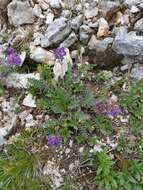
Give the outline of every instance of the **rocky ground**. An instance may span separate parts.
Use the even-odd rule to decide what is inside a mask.
[[[52,189],[77,190],[143,190],[143,171],[141,170],[143,162],[142,124],[143,118],[143,15],[143,0],[71,0],[0,0],[0,114],[0,164],[7,167],[0,167],[0,190],[48,190]],[[18,156],[24,154],[37,157],[35,170],[37,174],[21,173],[22,178],[16,183],[17,178],[15,170],[10,168],[18,168],[18,163],[26,167],[30,162]],[[25,178],[26,174],[32,180]]]

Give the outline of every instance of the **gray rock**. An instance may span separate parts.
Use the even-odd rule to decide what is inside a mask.
[[[71,28],[76,31],[79,29],[82,24],[83,20],[83,15],[78,15],[80,16],[74,17],[71,21]]]
[[[125,0],[124,4],[128,6],[130,8],[133,6],[140,6],[141,3],[143,3],[143,0]]]
[[[143,10],[143,1],[140,5],[139,3],[139,7],[138,5],[139,9]]]
[[[108,37],[103,40],[96,40],[96,44],[95,42],[94,47],[92,47],[92,49],[96,49],[96,51],[101,52],[105,52],[109,46],[109,45],[113,43],[113,38],[109,37]]]
[[[52,8],[59,9],[61,8],[62,4],[61,0],[50,0],[50,2],[49,3]]]
[[[57,18],[59,19],[54,20],[49,26],[47,29],[46,33],[45,34],[41,39],[41,46],[43,47],[47,47],[55,45],[57,45],[63,41],[68,36],[71,31],[71,29],[70,24],[65,22],[65,19],[61,18]]]
[[[96,7],[92,8],[90,8],[86,10],[85,10],[84,14],[87,19],[89,19],[97,16],[98,14],[98,8]]]
[[[90,35],[92,31],[90,27],[87,25],[82,25],[80,28],[79,34],[80,40],[83,44],[87,44],[90,38]]]
[[[138,36],[137,37],[136,32],[133,32],[127,33],[126,29],[124,27],[120,27],[120,29],[117,35],[113,44],[113,48],[112,46],[113,52],[114,50],[117,54],[122,55],[126,57],[127,57],[131,58],[140,62],[143,62],[143,36]]]
[[[95,29],[93,30],[98,30],[99,24],[98,22],[94,22],[93,24],[93,22],[89,22],[88,25],[89,27]]]
[[[119,2],[111,1],[107,0],[103,0],[99,2],[99,5],[104,16],[104,17],[109,16],[113,14],[117,11],[118,11],[118,9],[120,6]]]
[[[63,10],[61,14],[61,16],[65,17],[66,18],[70,18],[72,16],[72,12],[69,10]]]
[[[42,10],[39,4],[35,4],[34,9],[33,7],[33,12],[36,17],[41,17],[42,13]]]
[[[135,30],[143,32],[143,18],[142,18],[136,22],[134,28]]]
[[[56,165],[57,164],[51,161],[48,161],[43,168],[43,174],[45,177],[44,179],[49,182],[53,189],[57,189],[61,187],[63,185],[64,181],[64,180],[61,174],[60,175],[59,167]]]
[[[66,40],[62,43],[61,44],[60,46],[63,47],[68,48],[72,46],[78,39],[75,33],[73,31]]]
[[[11,24],[15,25],[16,26],[22,25],[25,24],[32,24],[34,22],[34,18],[33,9],[32,9],[27,1],[23,2],[19,1],[15,1],[13,0],[7,7],[9,20]]]
[[[55,61],[55,58],[54,53],[51,52],[44,49],[40,47],[36,47],[31,45],[30,48],[30,58],[36,62],[39,63],[44,63],[50,65],[54,65]]]
[[[113,38],[109,37],[108,37],[103,40],[97,40],[95,36],[93,34],[88,44],[88,49],[86,53],[89,59],[89,62],[98,65],[98,67],[107,69],[113,67],[114,67],[119,64],[120,60],[121,60],[122,56],[118,55],[117,54],[113,52],[112,48]]]
[[[0,109],[1,107],[0,116],[0,146],[1,146],[7,142],[6,138],[5,137],[10,134],[14,127],[16,127],[17,115],[15,114],[15,110],[18,105],[15,100],[14,98],[7,98],[1,97],[0,100]]]
[[[7,87],[19,88],[28,89],[30,85],[29,79],[41,80],[40,79],[40,74],[38,73],[33,73],[23,74],[15,73],[11,73],[6,79],[5,83]]]
[[[131,78],[136,79],[134,80],[139,80],[143,79],[143,66],[139,66],[137,67],[132,69],[131,74]]]

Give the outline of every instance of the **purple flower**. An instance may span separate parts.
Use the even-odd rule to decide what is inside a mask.
[[[17,65],[15,66],[20,66],[22,62],[22,61],[19,54],[11,47],[10,46],[7,50],[7,58],[6,62],[7,60],[7,65],[10,66]]]
[[[97,114],[101,114],[106,115],[107,111],[107,106],[105,102],[102,102],[100,101],[96,103],[96,112]]]
[[[108,106],[107,113],[108,116],[116,117],[121,114],[121,110],[120,106],[116,104],[117,105],[113,105],[109,104]]]
[[[96,113],[101,115],[112,116],[114,118],[121,114],[121,109],[119,105],[115,104],[110,104],[106,102],[97,102],[96,105]]]
[[[66,49],[64,47],[60,47],[56,49],[55,52],[55,58],[61,60],[63,60],[65,55],[66,55]]]
[[[48,138],[48,145],[55,146],[55,147],[59,147],[62,143],[62,137],[60,136],[53,136],[49,135]]]

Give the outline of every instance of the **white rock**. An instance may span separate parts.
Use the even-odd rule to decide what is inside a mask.
[[[30,85],[29,81],[27,80],[31,79],[40,80],[40,74],[38,73],[20,74],[18,73],[11,73],[6,79],[5,84],[6,82],[7,87],[22,88],[23,88],[27,89]]]
[[[26,111],[22,111],[24,112],[20,112],[18,115],[18,116],[21,120],[21,121],[23,125],[24,121],[28,115],[29,113]]]
[[[55,58],[54,53],[51,52],[44,49],[40,47],[36,47],[32,45],[30,47],[30,58],[34,60],[36,62],[41,63],[45,63],[49,65],[54,65],[55,61]]]
[[[7,134],[7,133],[5,129],[6,128],[0,128],[0,146],[1,146],[6,143],[6,139],[4,138]]]
[[[37,0],[39,4],[43,10],[48,10],[49,8],[49,0]]]
[[[109,27],[108,23],[104,18],[100,18],[99,21],[99,26],[98,30],[97,37],[100,37],[107,36],[109,31]]]
[[[140,11],[137,7],[133,5],[131,8],[130,12],[134,14],[140,12]]]
[[[49,4],[50,4],[51,7],[57,9],[61,8],[62,4],[62,1],[60,0],[50,0]]]
[[[69,170],[72,172],[75,167],[74,163],[71,163],[69,166]]]
[[[16,26],[22,25],[25,24],[30,24],[34,22],[34,17],[33,10],[30,6],[28,2],[28,1],[23,2],[19,1],[17,1],[13,0],[7,7],[9,20],[11,24],[15,25]]]
[[[33,37],[34,39],[33,46],[37,46],[40,45],[42,34],[39,32],[35,32],[37,33],[34,33]]]
[[[65,17],[66,18],[70,18],[72,14],[70,10],[63,10],[61,14],[61,16]]]
[[[52,13],[48,13],[46,17],[46,21],[44,22],[48,25],[51,24],[54,19],[54,14]]]
[[[29,115],[25,118],[26,122],[31,123],[29,122],[33,121],[33,115],[31,114],[27,114]]]
[[[80,147],[79,149],[79,153],[83,153],[84,149],[84,147]]]
[[[52,183],[53,184],[51,184],[53,188],[60,188],[63,184],[64,181],[62,176],[59,171],[59,169],[54,162],[50,161],[49,160],[45,166],[44,166],[43,170],[43,174],[49,177]]]
[[[11,121],[8,125],[7,123],[6,126],[2,128],[0,128],[0,146],[1,146],[6,143],[6,139],[4,137],[9,134],[9,133],[13,128],[13,126],[14,128],[16,123],[17,117],[17,116],[13,114],[13,118],[12,116]]]
[[[20,54],[21,62],[21,66],[23,64],[26,58],[26,51],[24,51]]]
[[[92,49],[93,49],[98,42],[99,42],[94,34],[93,34],[90,39],[88,43],[89,48]]]
[[[42,13],[42,12],[41,8],[39,4],[35,4],[34,9],[33,7],[33,12],[35,16],[40,17],[40,16]]]
[[[73,140],[70,140],[69,144],[70,148],[73,146]]]
[[[110,98],[110,101],[113,103],[117,103],[118,99],[118,97],[117,96],[113,94]]]
[[[32,94],[28,94],[24,99],[22,104],[25,106],[33,108],[34,108],[38,107],[36,105],[35,98],[34,100]]]
[[[85,14],[84,12],[86,18],[89,19],[97,16],[98,14],[98,8],[95,7],[95,8],[85,10]]]
[[[72,149],[68,148],[65,150],[65,154],[69,154],[71,150]]]
[[[41,18],[45,18],[45,17],[42,13],[42,12],[41,8],[39,4],[35,4],[34,8],[33,9],[33,14],[37,17]]]
[[[125,119],[123,116],[119,116],[121,122],[124,123],[128,123],[129,121],[129,117],[127,115]]]

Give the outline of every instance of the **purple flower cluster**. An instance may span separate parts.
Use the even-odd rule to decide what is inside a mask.
[[[110,116],[114,118],[121,114],[121,109],[119,105],[117,104],[110,104],[106,102],[100,102],[102,101],[96,103],[96,113],[98,114],[105,115],[110,117]]]
[[[105,102],[102,102],[100,101],[96,103],[96,113],[99,114],[106,115],[107,111],[107,106]]]
[[[48,145],[58,147],[62,144],[62,137],[60,136],[53,136],[49,135],[48,138]]]
[[[22,61],[19,54],[11,47],[8,47],[7,50],[6,54],[7,54],[6,64],[9,66],[14,66],[12,65],[20,66],[22,62]]]
[[[109,104],[108,107],[107,111],[107,115],[113,117],[113,118],[116,117],[121,114],[121,110],[120,106],[116,104],[117,105],[113,105]]]
[[[64,47],[60,47],[56,49],[55,52],[55,58],[61,60],[63,60],[65,55],[66,55],[66,49]]]

